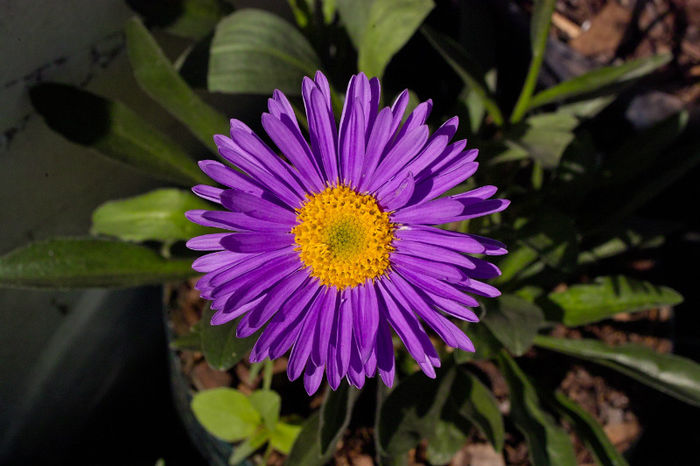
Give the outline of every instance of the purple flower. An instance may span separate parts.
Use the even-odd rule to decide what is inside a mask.
[[[263,329],[250,354],[251,362],[277,358],[291,350],[287,372],[291,381],[303,375],[305,388],[310,395],[319,388],[324,374],[334,390],[345,376],[357,388],[377,372],[388,387],[394,383],[395,365],[391,328],[426,375],[433,378],[441,362],[425,328],[425,323],[450,346],[473,352],[471,340],[445,315],[473,322],[479,320],[470,308],[479,305],[471,295],[498,297],[498,290],[480,280],[496,277],[501,273],[492,263],[466,254],[505,255],[503,243],[479,236],[446,231],[433,226],[478,217],[505,210],[510,201],[491,198],[497,189],[491,185],[448,197],[437,197],[470,177],[477,170],[477,149],[465,150],[466,140],[449,143],[457,129],[457,117],[450,119],[431,135],[425,121],[433,107],[430,100],[420,103],[401,125],[409,96],[405,90],[390,107],[379,109],[380,82],[361,73],[351,77],[338,129],[333,113],[328,80],[318,71],[314,80],[305,77],[301,90],[309,127],[309,145],[285,95],[275,90],[261,121],[264,128],[287,162],[240,121],[231,119],[230,137],[214,136],[221,156],[241,171],[212,160],[199,162],[203,172],[227,189],[201,185],[192,188],[198,196],[222,205],[227,210],[189,211],[186,216],[197,224],[229,231],[192,238],[186,245],[193,250],[215,251],[196,259],[192,268],[204,274],[195,286],[216,311],[211,322],[214,326],[239,318],[237,336],[243,338]]]

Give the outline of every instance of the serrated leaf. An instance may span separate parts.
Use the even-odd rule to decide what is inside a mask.
[[[232,442],[244,439],[254,434],[261,422],[260,414],[256,411],[247,397],[235,389],[225,387],[202,391],[195,393],[191,402],[191,407],[195,416],[208,432],[224,441]]]
[[[321,414],[319,431],[320,449],[322,457],[334,451],[337,443],[350,422],[355,401],[359,395],[360,391],[346,383],[342,383],[336,391],[329,388],[320,411]]]
[[[197,209],[210,209],[212,205],[194,196],[191,192],[175,189],[158,189],[142,195],[135,196],[130,198],[106,202],[93,211],[91,233],[113,236],[126,241],[146,241],[150,240],[168,242],[180,240],[186,240],[195,236],[213,232],[214,230],[194,224],[186,219],[184,215],[186,211]]]
[[[476,94],[493,120],[495,124],[501,126],[504,121],[503,116],[497,103],[490,91],[486,83],[483,70],[481,70],[479,65],[474,61],[460,45],[447,36],[438,32],[427,26],[422,26],[421,31],[429,42],[441,55],[445,60],[453,69],[471,91]]]
[[[365,72],[369,77],[375,76],[381,79],[385,69],[391,59],[406,43],[413,35],[428,14],[434,7],[433,0],[373,0],[366,15],[355,4],[349,11],[354,15],[362,15],[364,20],[362,26],[361,39],[357,42],[358,62],[358,70]],[[340,13],[344,21],[348,14],[348,8],[341,8]]]
[[[538,346],[594,362],[611,368],[637,380],[653,388],[692,405],[700,406],[700,365],[689,359],[675,355],[658,353],[650,348],[637,344],[627,344],[613,347],[597,340],[583,339],[578,340],[557,338],[542,335],[538,335],[534,342]]]
[[[620,65],[604,67],[596,69],[558,84],[540,92],[533,96],[529,103],[529,109],[535,108],[553,102],[567,99],[600,90],[613,84],[621,84],[643,76],[652,72],[669,62],[672,58],[672,54],[661,54],[653,56],[632,60]]]
[[[585,284],[573,285],[564,291],[550,293],[547,298],[554,305],[548,313],[548,319],[563,323],[568,326],[577,326],[595,322],[605,319],[622,312],[637,312],[663,306],[672,306],[680,303],[684,300],[681,295],[670,288],[662,286],[655,286],[648,282],[636,280],[621,276],[598,277],[593,284]]]
[[[192,90],[178,73],[140,20],[134,18],[127,22],[126,29],[127,49],[136,80],[142,89],[152,98],[161,105],[172,115],[188,127],[195,136],[215,153],[219,152],[213,140],[213,134],[228,134],[228,120],[225,116],[202,101]]]
[[[321,457],[321,449],[319,436],[320,416],[320,411],[315,411],[304,423],[285,461],[285,465],[290,466],[323,466],[331,457],[333,452]]]
[[[572,442],[565,430],[556,424],[549,414],[542,410],[535,388],[515,362],[507,353],[502,352],[499,358],[499,365],[509,387],[511,406],[510,417],[526,439],[529,449],[530,460],[534,466],[573,466],[577,464]]]
[[[270,445],[278,451],[284,454],[289,454],[295,441],[302,429],[302,426],[289,424],[282,422],[278,422],[270,434]]]
[[[204,311],[202,317],[202,327],[200,332],[201,338],[202,350],[206,360],[212,368],[223,371],[229,369],[239,362],[252,347],[257,339],[257,333],[246,338],[240,338],[236,337],[236,329],[239,319],[234,320],[221,325],[211,325],[210,321],[215,312],[214,310],[207,306]]]
[[[555,392],[550,400],[555,409],[569,422],[578,436],[584,443],[588,449],[594,456],[598,464],[605,466],[625,466],[628,464],[624,457],[619,453],[606,434],[601,426],[595,418],[578,404],[560,392]]]
[[[536,85],[542,63],[544,58],[551,20],[552,15],[554,11],[556,0],[535,0],[533,6],[530,28],[531,60],[523,87],[510,118],[511,123],[516,123],[520,121],[529,107],[530,100]]]
[[[420,372],[415,373],[402,380],[381,405],[377,427],[378,444],[384,455],[391,457],[398,457],[405,454],[423,438],[427,438],[431,436],[452,388],[455,375],[455,367],[442,367],[437,374],[437,380],[430,379]]]
[[[67,85],[55,83],[43,83],[30,89],[30,96],[33,106],[42,116],[49,127],[72,142],[91,148],[108,157],[131,166],[153,177],[189,186],[196,183],[207,183],[207,177],[203,175],[194,162],[180,147],[125,105]]]
[[[498,405],[491,392],[478,378],[463,369],[457,371],[452,393],[450,395],[454,410],[474,424],[492,444],[495,450],[499,451],[503,449],[505,433],[503,421]]]
[[[544,315],[539,307],[517,296],[505,294],[496,299],[484,301],[485,311],[481,318],[481,323],[487,326],[496,338],[515,355],[522,355],[530,348],[537,333],[544,320]]]
[[[280,395],[273,391],[269,390],[256,390],[248,397],[252,405],[260,414],[263,420],[265,427],[270,431],[272,431],[278,423],[281,405],[281,399]]]
[[[306,75],[313,76],[317,70],[321,68],[320,61],[313,49],[304,36],[290,24],[278,16],[261,10],[242,9],[226,17],[218,24],[211,46],[208,79],[208,90],[231,93],[269,94],[277,89],[292,95],[300,94],[302,78]]]
[[[195,274],[191,267],[191,260],[176,259],[167,260],[149,248],[125,242],[88,238],[57,238],[33,243],[14,250],[0,258],[0,286],[9,287],[63,289],[97,287],[127,287],[185,279]]]

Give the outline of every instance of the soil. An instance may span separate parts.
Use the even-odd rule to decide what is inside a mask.
[[[580,405],[600,422],[611,441],[621,453],[631,448],[642,432],[638,411],[654,409],[644,405],[643,396],[635,397],[634,382],[594,365],[582,364],[573,359],[546,352],[531,350],[522,360],[523,367],[538,380],[544,380],[550,386],[555,386]],[[596,338],[613,345],[629,342],[641,343],[661,352],[670,352],[671,341],[659,335],[667,334],[671,310],[663,308],[635,314],[619,314],[615,319],[575,329],[558,326],[551,331],[554,336],[572,338]],[[248,394],[260,386],[262,376],[250,377],[250,369],[246,358],[228,372],[211,369],[199,351],[181,350],[179,354],[182,369],[193,390],[203,390],[230,385]],[[507,424],[506,444],[503,454],[495,452],[480,433],[474,430],[463,447],[455,456],[450,464],[454,466],[479,465],[529,465],[528,450],[523,437],[513,426]],[[170,290],[170,321],[175,335],[183,336],[200,320],[205,303],[193,288],[194,281],[182,283]],[[339,443],[333,464],[345,466],[368,466],[374,464],[375,451],[372,426],[352,424]],[[488,382],[504,415],[509,411],[508,390],[505,381],[495,365],[489,361],[472,362],[474,370]],[[579,464],[595,464],[594,459],[564,421],[564,426],[570,433]],[[306,406],[295,401],[289,402],[304,416],[321,405],[322,394],[312,398],[295,396],[299,401],[304,400]],[[426,444],[422,444],[410,453],[410,465],[428,465],[425,455]],[[284,381],[287,359],[279,358],[274,367],[275,381]],[[276,453],[268,459],[268,464],[281,465],[285,457]],[[542,373],[543,368],[554,368],[558,370]]]

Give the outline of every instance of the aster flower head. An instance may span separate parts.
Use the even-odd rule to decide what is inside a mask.
[[[419,104],[401,125],[408,101],[408,91],[401,93],[391,107],[379,108],[380,82],[361,73],[350,78],[339,124],[335,123],[328,80],[318,71],[314,79],[304,78],[302,95],[308,123],[308,141],[301,129],[291,105],[282,92],[275,91],[261,122],[283,159],[241,121],[231,120],[230,138],[219,134],[214,138],[221,156],[241,171],[212,160],[199,162],[203,172],[226,189],[201,185],[192,188],[198,196],[222,205],[226,210],[190,211],[186,216],[195,223],[228,231],[195,237],[186,244],[193,250],[213,251],[194,261],[193,268],[204,274],[196,286],[215,311],[212,326],[238,319],[237,336],[243,338],[262,330],[250,354],[251,362],[277,358],[290,351],[287,372],[291,381],[302,376],[309,395],[318,390],[324,375],[335,390],[343,378],[358,388],[377,373],[388,387],[393,384],[395,369],[392,329],[425,374],[433,378],[441,362],[424,326],[428,326],[449,346],[473,352],[471,340],[446,316],[473,322],[478,320],[471,308],[479,305],[472,295],[495,297],[500,292],[482,281],[501,274],[492,263],[466,254],[500,255],[506,253],[503,243],[487,238],[442,230],[434,225],[479,217],[506,209],[508,200],[490,199],[498,189],[490,185],[448,197],[438,197],[475,174],[478,150],[466,150],[466,140],[450,142],[457,129],[457,117],[450,119],[430,136],[426,120],[433,106],[430,100]]]

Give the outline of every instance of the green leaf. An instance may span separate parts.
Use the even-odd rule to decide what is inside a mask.
[[[136,168],[154,177],[188,186],[194,183],[207,183],[207,177],[203,175],[194,162],[180,147],[125,105],[67,85],[55,83],[44,83],[31,88],[30,97],[34,108],[42,115],[48,126],[72,142],[91,148],[106,156]]]
[[[547,298],[554,306],[547,317],[568,326],[577,326],[599,321],[605,319],[622,312],[636,312],[664,306],[672,306],[680,303],[684,300],[680,294],[668,287],[656,286],[644,281],[639,281],[621,276],[598,277],[593,284],[581,284],[572,286],[564,291],[550,293]]]
[[[469,423],[460,418],[456,419],[450,419],[450,416],[454,417],[454,414],[446,412],[442,414],[447,419],[438,419],[435,426],[433,435],[428,444],[426,451],[426,455],[429,462],[434,465],[447,465],[466,442],[469,432]]]
[[[89,238],[57,238],[33,243],[14,250],[0,258],[0,286],[10,287],[63,289],[97,287],[127,287],[158,283],[188,278],[196,273],[191,269],[191,260],[167,260],[149,248],[124,242]]]
[[[494,284],[503,283],[507,283],[526,267],[536,261],[539,257],[538,251],[526,245],[522,245],[509,251],[508,255],[502,258],[498,264],[502,274],[494,280]]]
[[[302,426],[289,424],[282,422],[278,422],[273,430],[270,434],[270,445],[278,451],[284,454],[289,454],[293,446],[295,441],[302,430]]]
[[[412,37],[427,15],[434,7],[433,0],[373,0],[370,7],[362,29],[361,39],[357,47],[358,57],[358,69],[364,72],[369,76],[375,76],[381,79],[385,69],[391,59],[406,43]],[[341,9],[340,13],[344,20],[345,9]],[[358,6],[354,6],[353,11],[357,10]]]
[[[530,109],[538,107],[553,102],[571,98],[600,90],[607,86],[628,82],[648,74],[665,65],[672,59],[672,54],[662,54],[629,61],[620,65],[599,68],[558,84],[534,95],[528,104]]]
[[[322,455],[332,454],[335,450],[337,443],[350,422],[355,401],[361,392],[345,383],[342,383],[337,390],[328,389],[321,410],[320,425],[319,430],[320,450]]]
[[[211,325],[210,321],[215,312],[207,306],[204,311],[202,318],[201,341],[203,353],[208,364],[214,369],[223,371],[229,369],[239,362],[252,347],[257,339],[257,333],[246,338],[238,338],[236,335],[237,319],[221,325]]]
[[[481,318],[481,323],[487,326],[498,340],[515,355],[522,355],[529,349],[544,319],[543,313],[539,307],[517,296],[505,294],[496,299],[484,301],[485,311]]]
[[[492,444],[495,450],[499,451],[503,449],[505,433],[503,421],[498,405],[490,390],[476,377],[463,369],[458,369],[452,391],[450,396],[454,410],[474,424]]]
[[[700,365],[686,358],[669,354],[661,354],[647,347],[637,344],[628,344],[612,347],[600,341],[587,339],[574,340],[538,335],[535,340],[535,345],[597,363],[611,368],[637,380],[653,388],[692,405],[700,406]]]
[[[556,0],[534,0],[533,10],[530,24],[531,60],[527,75],[520,94],[510,118],[511,123],[516,123],[520,121],[529,107],[529,103],[537,82],[537,80],[544,57],[551,20],[552,15],[554,11]]]
[[[320,414],[318,410],[309,417],[303,425],[285,461],[285,465],[290,466],[322,466],[328,462],[332,456],[333,451],[321,457],[321,448],[319,436]]]
[[[210,52],[208,83],[209,90],[218,92],[237,93],[268,94],[277,89],[292,95],[300,94],[302,78],[306,75],[313,76],[317,70],[321,68],[320,61],[313,49],[304,36],[293,26],[276,15],[261,10],[244,9],[227,16],[217,26]]]
[[[130,7],[137,12],[145,17],[146,23],[161,27],[169,33],[177,36],[194,39],[200,39],[209,34],[224,13],[224,7],[219,0],[189,0],[167,1],[152,1],[126,0]]]
[[[201,200],[189,192],[176,189],[158,189],[145,194],[125,199],[106,202],[93,211],[91,233],[96,235],[101,234],[112,236],[128,241],[144,241],[151,240],[169,242],[180,240],[186,240],[195,236],[213,232],[214,230],[194,224],[184,217],[185,211],[197,209],[211,209],[211,204]]]
[[[469,57],[466,51],[457,43],[447,36],[438,32],[427,26],[422,26],[421,31],[432,46],[436,49],[462,80],[469,89],[479,97],[485,108],[493,120],[496,125],[501,126],[504,121],[503,116],[498,106],[485,81],[484,73],[473,59]]]
[[[362,46],[363,37],[369,18],[370,11],[375,0],[337,0],[337,6],[340,18],[356,50]]]
[[[628,230],[586,251],[581,252],[578,257],[578,264],[587,264],[596,262],[606,258],[612,257],[627,251],[631,248],[652,248],[657,247],[663,244],[665,240],[663,236],[659,235],[646,238],[632,230]]]
[[[281,399],[280,395],[273,391],[269,390],[255,390],[249,397],[249,399],[254,408],[259,412],[263,420],[265,426],[269,431],[273,431],[279,420],[279,417],[281,405]]]
[[[440,369],[436,380],[431,380],[421,372],[417,372],[402,380],[381,405],[377,427],[378,445],[384,455],[391,457],[398,457],[405,454],[423,438],[427,438],[432,436],[436,424],[448,399],[455,376],[455,367],[451,366]]]
[[[228,134],[228,119],[223,115],[202,101],[185,82],[162,51],[158,44],[141,22],[136,17],[127,22],[126,31],[127,49],[136,80],[144,91],[176,118],[189,128],[194,135],[214,152],[218,154],[218,150],[213,140],[213,134]]]
[[[459,364],[474,360],[483,360],[492,359],[504,347],[501,343],[493,334],[486,325],[479,323],[470,323],[462,322],[460,325],[475,346],[475,352],[471,352],[460,350],[455,350],[454,355],[455,361]]]
[[[573,428],[577,435],[584,443],[594,456],[598,464],[605,466],[626,466],[628,463],[613,445],[601,426],[593,416],[585,410],[578,404],[560,392],[556,392],[550,400],[555,409],[566,419]]]
[[[209,433],[225,441],[232,442],[244,439],[254,434],[261,422],[260,414],[256,411],[247,397],[235,389],[226,387],[196,392],[191,402],[191,407],[196,418]]]
[[[239,444],[233,447],[233,451],[229,459],[229,465],[237,465],[242,462],[265,444],[269,438],[269,432],[264,429],[259,429],[259,430]]]
[[[517,365],[513,358],[503,351],[499,357],[499,365],[509,387],[511,406],[510,416],[516,426],[526,438],[529,449],[530,460],[534,466],[575,466],[577,463],[572,443],[567,433],[557,425],[550,415],[543,411],[540,405],[536,389]]]
[[[511,133],[510,138],[515,137],[514,143],[528,152],[531,158],[541,163],[544,168],[553,168],[557,166],[565,150],[574,139],[573,130],[579,125],[579,120],[571,114],[560,112],[534,115],[528,118],[523,126],[514,128],[515,135]]]

